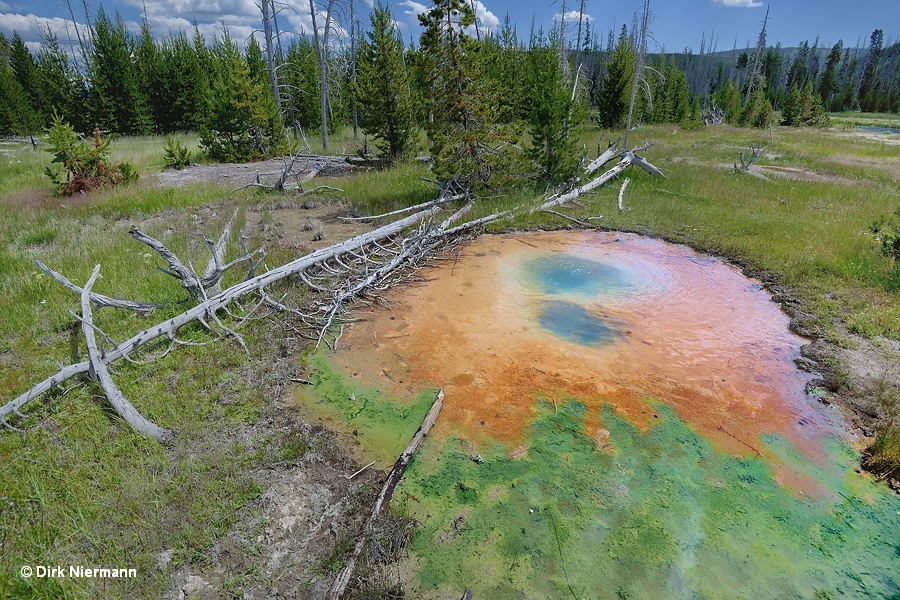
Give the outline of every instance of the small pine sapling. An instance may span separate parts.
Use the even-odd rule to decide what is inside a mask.
[[[44,171],[57,187],[56,194],[64,196],[69,196],[79,193],[84,193],[129,182],[137,179],[137,173],[129,163],[110,164],[109,141],[102,138],[96,127],[89,142],[82,141],[72,127],[56,114],[51,125],[47,132],[47,141],[50,147],[48,151],[54,155],[53,164],[61,164],[65,175],[59,170],[54,170],[49,167]]]

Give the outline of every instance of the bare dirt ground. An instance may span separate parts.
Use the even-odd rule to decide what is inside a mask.
[[[277,180],[287,163],[280,158],[264,161],[239,164],[223,163],[191,165],[181,170],[169,169],[155,174],[157,184],[161,187],[180,187],[200,183],[213,183],[236,188],[258,180],[263,184],[272,184]],[[350,166],[343,167],[330,163],[321,174],[332,176],[349,172]],[[307,173],[312,167],[312,161],[300,159],[294,164],[294,171],[300,173]]]

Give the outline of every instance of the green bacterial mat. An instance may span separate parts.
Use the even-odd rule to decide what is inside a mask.
[[[588,408],[574,400],[555,406],[538,400],[538,412],[518,452],[501,443],[481,443],[477,450],[483,463],[473,459],[470,440],[434,435],[424,443],[394,495],[393,509],[407,511],[421,523],[409,551],[416,572],[406,591],[411,598],[457,597],[470,588],[476,598],[728,598],[900,598],[900,499],[881,484],[855,471],[855,453],[838,439],[825,440],[827,464],[813,465],[782,436],[765,436],[761,443],[788,468],[817,480],[827,491],[812,499],[776,482],[772,466],[761,458],[740,458],[718,450],[662,403],[653,404],[661,417],[643,432],[605,405],[599,417],[610,436],[601,449],[583,430]],[[312,358],[317,367],[316,384],[300,402],[331,412],[356,431],[365,451],[387,460],[386,450],[398,455],[415,431],[434,397],[431,390],[408,404],[355,385],[320,354]]]

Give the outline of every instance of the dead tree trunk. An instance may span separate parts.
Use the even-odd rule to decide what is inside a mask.
[[[267,56],[267,60],[271,85],[274,99],[280,114],[282,109],[276,64],[274,37],[272,24],[275,11],[274,0],[261,0],[260,6],[262,14],[262,20]]]
[[[353,550],[345,566],[339,573],[328,594],[329,600],[340,600],[343,596],[354,570],[357,561],[363,550],[369,534],[375,521],[385,507],[389,504],[394,491],[419,447],[435,423],[442,408],[444,395],[443,388],[438,393],[432,406],[421,425],[395,464],[383,486],[370,515],[366,522]]]
[[[181,327],[198,320],[211,330],[205,320],[210,319],[218,324],[224,333],[241,341],[237,334],[217,321],[216,313],[223,310],[232,302],[249,294],[256,293],[268,301],[267,286],[295,275],[302,275],[308,269],[325,265],[331,260],[342,255],[359,256],[363,248],[370,245],[384,245],[385,241],[437,214],[440,208],[435,206],[351,239],[317,251],[260,275],[252,277],[200,302],[190,309],[168,320],[141,331],[103,354],[99,359],[106,365],[128,356],[150,343],[165,337],[170,340],[170,349],[180,343],[175,336]],[[6,418],[12,415],[22,417],[21,409],[24,405],[74,376],[88,372],[91,367],[91,361],[83,361],[63,368],[0,408],[0,423],[6,423]],[[141,241],[151,240],[160,253],[177,266],[180,271],[173,270],[173,276],[180,272],[193,281],[197,276],[182,263],[170,250],[153,238],[141,235]],[[463,229],[456,228],[444,232],[444,236],[455,235]],[[375,256],[375,251],[368,251],[367,256]],[[343,293],[340,299],[345,300],[350,297]],[[313,323],[318,324],[322,321],[318,317]],[[198,289],[206,289],[201,283]],[[399,269],[399,263],[393,266]],[[91,299],[98,297],[91,294]]]
[[[173,441],[175,436],[174,432],[160,427],[143,417],[125,397],[112,380],[102,354],[96,342],[91,306],[91,289],[99,274],[100,265],[96,265],[81,294],[82,324],[89,356],[90,371],[99,381],[109,402],[117,412],[131,427],[161,443],[169,443]]]
[[[646,49],[647,31],[649,23],[649,0],[644,0],[639,42],[639,48],[638,59],[632,87],[624,137],[623,149],[627,151],[629,147],[628,144],[633,114],[638,88],[643,77],[643,71],[646,54]]]

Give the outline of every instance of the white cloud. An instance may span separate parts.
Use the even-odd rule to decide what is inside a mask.
[[[182,17],[193,23],[195,19],[199,22],[217,22],[223,19],[227,21],[238,21],[248,19],[260,20],[260,11],[253,0],[153,0],[145,5],[148,17]],[[135,8],[139,11],[143,12],[145,4],[142,0],[124,0],[124,3]]]
[[[364,2],[370,9],[374,9],[374,0],[364,0]]]
[[[418,15],[426,13],[429,9],[423,4],[416,2],[413,0],[405,0],[402,2],[398,2],[399,6],[405,6],[406,10],[403,11],[405,15],[409,16],[416,24],[418,23],[417,19]]]
[[[577,23],[579,18],[579,11],[567,11],[565,14],[565,19],[566,23]],[[592,22],[594,21],[593,17],[586,13],[583,13],[583,22]],[[554,22],[560,22],[563,13],[558,13],[554,15]]]
[[[754,8],[763,6],[763,3],[755,0],[712,0],[712,4],[721,7],[731,7]]]
[[[479,0],[463,0],[471,6],[474,6],[478,27],[481,32],[494,31],[500,26],[500,19]],[[429,7],[414,0],[404,0],[397,5],[405,7],[403,13],[409,17],[410,25],[419,26],[417,16],[428,12]],[[476,34],[476,29],[474,25],[464,29],[466,34],[474,37]]]
[[[70,20],[54,17],[50,18],[42,17],[32,14],[25,15],[14,13],[0,13],[0,32],[4,33],[8,38],[12,37],[14,30],[18,33],[32,53],[38,52],[41,46],[42,35],[46,30],[48,26],[51,32],[57,35],[60,45],[66,47],[71,34],[71,38],[75,43],[76,37]],[[86,29],[80,23],[78,28],[82,29],[82,35],[85,35]]]
[[[499,18],[493,13],[479,0],[474,0],[476,16],[479,26],[483,30],[495,31],[500,23]]]

